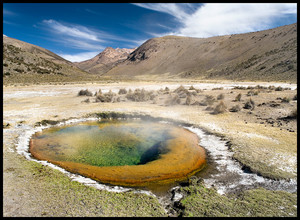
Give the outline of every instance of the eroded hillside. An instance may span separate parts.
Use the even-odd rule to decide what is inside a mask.
[[[119,64],[105,74],[106,77],[122,79],[134,77],[140,79],[147,77],[150,79],[171,79],[175,78],[200,79],[217,79],[240,80],[275,81],[283,81],[296,82],[297,78],[297,24],[289,25],[263,31],[244,34],[229,35],[206,38],[195,38],[171,36],[150,39],[143,44],[128,56],[127,60]]]
[[[3,39],[3,84],[26,83],[55,82],[76,81],[90,80],[90,78],[94,79],[95,77],[91,76],[86,72],[82,70],[77,67],[71,62],[66,60],[52,52],[40,47],[15,39],[4,36]]]

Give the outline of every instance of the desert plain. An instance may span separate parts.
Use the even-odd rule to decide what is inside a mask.
[[[108,80],[95,82],[53,83],[34,85],[4,85],[3,90],[3,216],[180,216],[297,216],[297,84],[273,82],[199,81],[195,80],[177,81],[119,81]],[[25,158],[18,150],[20,144],[20,137],[37,126],[37,122],[87,118],[93,114],[104,112],[108,114],[113,112],[137,115],[146,115],[187,124],[202,131],[203,146],[208,154],[210,166],[219,166],[223,169],[214,169],[213,176],[208,168],[202,176],[193,176],[162,194],[149,191],[137,191],[133,189],[126,191],[101,190],[70,178],[64,173],[51,167]],[[240,169],[230,172],[230,165],[225,161],[222,165],[222,159],[215,156],[212,150],[219,143],[224,143],[224,154],[229,155],[226,159]],[[126,99],[126,94],[120,93],[120,88],[128,92],[151,91],[152,98],[141,100]],[[247,185],[247,177],[230,185],[236,171],[238,177],[249,174],[261,180]],[[96,91],[99,95],[99,88],[103,94],[112,93],[113,100],[109,102],[97,100]],[[88,89],[92,96],[78,95],[79,91]],[[247,106],[251,98],[253,106]],[[221,108],[215,108],[221,103]]]

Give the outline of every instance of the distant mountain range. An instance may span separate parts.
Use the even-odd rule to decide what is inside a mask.
[[[196,38],[173,36],[168,36],[150,39],[136,49],[114,49],[109,47],[93,58],[82,62],[72,63],[49,51],[40,47],[7,37],[3,36],[3,56],[4,81],[16,76],[21,79],[25,75],[32,75],[36,78],[47,75],[59,76],[54,79],[62,78],[67,81],[102,79],[137,79],[145,80],[200,79],[207,80],[211,79],[245,81],[278,81],[297,82],[297,23],[267,30],[242,34],[229,35],[206,38]],[[54,78],[48,77],[50,81]]]
[[[126,60],[129,54],[133,52],[136,48],[134,49],[122,49],[118,48],[114,49],[111,47],[107,47],[107,48],[93,58],[85,61],[79,62],[75,62],[75,65],[84,70],[91,73],[102,74],[104,74],[115,66],[122,61]]]

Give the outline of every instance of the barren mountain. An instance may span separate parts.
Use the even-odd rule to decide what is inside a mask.
[[[109,47],[90,60],[77,63],[72,63],[53,53],[43,48],[8,37],[3,36],[3,83],[25,83],[79,81],[86,81],[104,79],[145,79],[149,80],[198,79],[202,80],[213,79],[245,81],[278,81],[297,82],[297,23],[293,24],[267,30],[242,34],[229,35],[206,38],[196,38],[173,36],[168,36],[150,39],[136,49],[114,49]]]
[[[3,84],[14,83],[25,83],[48,82],[57,82],[66,81],[83,80],[89,77],[88,73],[83,71],[77,67],[71,62],[66,60],[52,52],[43,48],[12,38],[3,35]]]
[[[85,61],[79,62],[77,62],[73,63],[81,69],[87,71],[91,73],[95,73],[99,74],[104,73],[110,70],[113,66],[117,65],[120,61],[122,61],[126,60],[129,54],[135,50],[133,49],[127,49],[123,48],[123,49],[118,48],[114,49],[111,47],[107,47],[107,48],[93,58]]]
[[[297,23],[289,25],[283,26],[276,28],[262,31],[243,34],[228,35],[206,38],[196,38],[172,36],[167,36],[158,38],[154,38],[147,41],[130,54],[126,60],[120,63],[103,75],[109,78],[113,78],[124,79],[128,78],[145,79],[170,79],[179,78],[202,79],[254,80],[269,81],[283,81],[296,82],[297,78]]]

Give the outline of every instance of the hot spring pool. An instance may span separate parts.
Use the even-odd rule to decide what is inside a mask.
[[[206,165],[205,152],[203,148],[198,145],[199,141],[197,135],[181,127],[168,123],[164,123],[139,120],[100,120],[102,121],[84,122],[78,124],[59,127],[54,127],[46,129],[33,135],[30,141],[30,146],[29,150],[32,156],[40,160],[45,160],[61,167],[73,173],[88,177],[103,183],[107,183],[115,185],[132,186],[146,186],[152,183],[167,183],[182,180],[199,171]]]

